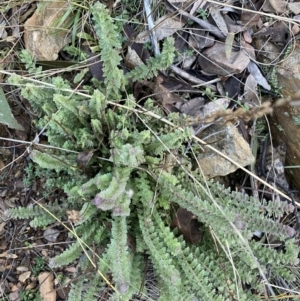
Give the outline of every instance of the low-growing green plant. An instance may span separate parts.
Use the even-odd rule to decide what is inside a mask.
[[[40,292],[34,292],[31,290],[25,290],[20,293],[20,300],[23,301],[42,301],[42,299],[39,293]]]
[[[35,277],[39,275],[40,272],[44,270],[45,266],[46,263],[44,258],[42,257],[38,257],[35,259],[35,263],[32,267],[32,270],[33,274]]]
[[[209,12],[207,10],[203,9],[197,9],[196,12],[198,17],[204,20],[206,20],[209,15]]]
[[[80,238],[62,253],[51,259],[49,263],[51,268],[67,265],[81,258],[84,269],[88,269],[87,261],[82,259],[83,254],[88,257],[87,248],[92,245],[99,251],[97,266],[99,273],[81,278],[76,285],[72,285],[69,297],[71,301],[82,295],[82,300],[95,300],[95,296],[108,282],[111,289],[109,300],[128,300],[137,294],[152,299],[150,291],[143,284],[145,276],[145,254],[149,259],[156,273],[160,301],[201,300],[258,300],[265,292],[267,283],[279,278],[294,279],[289,267],[298,264],[298,251],[293,238],[296,230],[281,222],[281,217],[294,211],[294,207],[286,202],[261,201],[238,192],[232,192],[216,182],[205,180],[196,165],[195,158],[189,154],[185,154],[186,146],[194,137],[190,128],[183,126],[183,117],[175,113],[165,116],[161,108],[150,98],[138,104],[133,95],[128,94],[130,81],[143,80],[157,75],[158,70],[165,69],[172,63],[175,51],[172,38],[165,40],[161,55],[148,60],[148,64],[138,67],[124,75],[121,66],[121,34],[104,5],[97,3],[92,8],[94,27],[99,40],[100,58],[103,63],[104,82],[99,84],[97,88],[88,88],[85,93],[74,91],[71,83],[59,76],[40,80],[13,75],[9,80],[10,84],[20,87],[22,96],[29,100],[32,107],[38,116],[38,126],[45,127],[49,143],[54,148],[41,150],[33,148],[29,157],[44,170],[51,170],[59,180],[51,183],[64,191],[66,198],[46,205],[48,211],[59,219],[65,219],[70,209],[79,212],[77,219],[70,219],[74,224],[74,231],[70,231],[70,236]],[[187,209],[201,222],[201,240],[191,244],[170,227],[174,210],[180,207]],[[9,215],[14,218],[29,218],[31,226],[47,226],[56,220],[37,205],[24,208],[9,209]],[[284,251],[273,249],[252,238],[256,229],[271,235],[276,239],[284,243]],[[28,67],[33,68],[32,62],[28,62]],[[47,181],[53,181],[53,175]],[[270,276],[266,276],[267,268]]]

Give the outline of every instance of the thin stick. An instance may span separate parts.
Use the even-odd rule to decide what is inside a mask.
[[[151,4],[150,0],[144,0],[144,6],[146,14],[146,18],[148,23],[148,28],[150,32],[150,37],[154,53],[155,56],[157,56],[161,53],[160,52],[157,40],[153,18]]]
[[[209,84],[221,81],[221,79],[214,79],[212,83],[212,81],[206,82],[202,80],[191,75],[190,74],[174,65],[171,65],[170,68],[173,71],[178,75],[194,84],[197,84],[197,87],[204,86],[206,86],[212,90],[210,91],[217,91],[216,87]]]

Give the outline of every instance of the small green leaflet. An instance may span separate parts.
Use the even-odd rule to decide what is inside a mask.
[[[8,103],[5,95],[2,88],[0,86],[0,123],[6,125],[12,129],[23,130],[23,128],[17,121],[14,117],[12,113]]]
[[[234,39],[235,35],[235,33],[231,32],[229,32],[226,38],[225,45],[225,52],[227,60],[230,60],[232,49]]]

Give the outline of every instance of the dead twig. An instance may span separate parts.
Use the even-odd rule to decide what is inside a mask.
[[[206,82],[202,80],[191,75],[185,71],[174,65],[172,65],[171,64],[170,69],[178,75],[192,83],[198,85],[198,87],[201,86],[205,86],[211,89],[211,91],[212,91],[216,92],[217,90],[215,86],[211,85],[213,83],[220,81],[220,79],[219,78],[215,79],[212,81]]]

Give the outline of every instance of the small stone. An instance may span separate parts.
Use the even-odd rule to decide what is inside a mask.
[[[248,144],[239,132],[236,126],[232,122],[228,122],[225,124],[214,124],[200,133],[202,138],[209,137],[204,141],[211,145],[235,162],[242,166],[246,166],[253,163],[255,159]],[[205,152],[199,154],[197,158],[202,171],[207,178],[213,178],[217,176],[224,176],[237,170],[237,166],[207,147],[203,146]]]
[[[20,272],[24,272],[28,271],[28,267],[24,266],[20,266],[16,267],[16,270]]]
[[[58,58],[58,53],[63,47],[69,43],[70,39],[68,35],[68,29],[63,29],[64,25],[61,25],[59,30],[52,29],[54,23],[62,17],[69,8],[69,5],[67,1],[51,1],[40,4],[41,5],[35,12],[32,17],[27,20],[24,25],[24,40],[26,49],[30,51],[30,52],[36,60],[42,60],[53,61]]]
[[[19,301],[21,300],[19,295],[19,291],[18,290],[11,292],[9,295],[9,300],[12,301]]]
[[[40,274],[39,273],[38,280],[40,285],[39,289],[40,293],[41,296],[44,301],[56,301],[56,291],[54,288],[54,277],[52,273],[48,272],[44,272]]]
[[[31,273],[31,271],[26,271],[28,272],[25,272],[19,275],[19,276],[18,280],[22,283],[23,283],[30,277]]]

